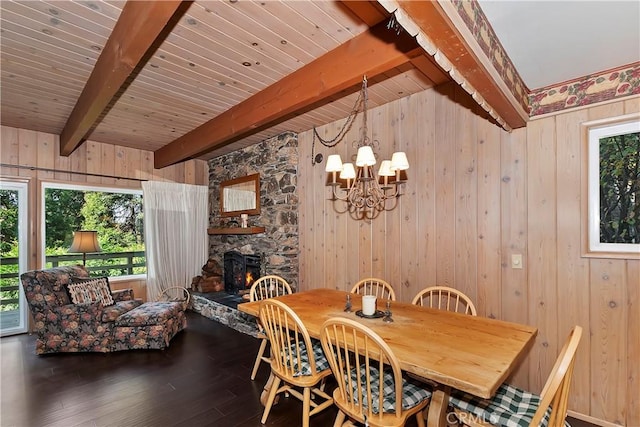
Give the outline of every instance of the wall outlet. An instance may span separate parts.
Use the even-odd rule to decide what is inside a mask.
[[[511,263],[512,269],[523,269],[522,254],[512,254],[511,259]]]

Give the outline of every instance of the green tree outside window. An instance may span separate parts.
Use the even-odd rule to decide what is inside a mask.
[[[600,241],[604,243],[625,243],[636,244],[640,243],[640,132],[631,133],[601,138],[599,142],[600,152]]]

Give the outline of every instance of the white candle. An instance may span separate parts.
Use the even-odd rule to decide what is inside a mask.
[[[362,298],[362,311],[364,315],[366,315],[370,316],[375,314],[376,300],[376,296],[370,295],[364,295]]]

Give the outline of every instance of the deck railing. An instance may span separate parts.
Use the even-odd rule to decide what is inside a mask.
[[[108,253],[86,254],[87,263],[86,268],[92,276],[120,276],[146,273],[146,260],[144,251],[132,251],[128,252]],[[9,268],[10,272],[5,272],[6,268],[0,273],[0,311],[17,309],[19,284],[18,257],[2,257],[0,261],[0,266]],[[81,264],[84,257],[80,254],[66,254],[64,255],[51,255],[45,257],[45,268]]]

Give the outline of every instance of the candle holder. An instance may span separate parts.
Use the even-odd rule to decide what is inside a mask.
[[[344,310],[344,312],[348,312],[348,313],[352,311],[351,295],[347,293],[346,298],[346,302]]]
[[[394,321],[391,316],[392,316],[391,308],[391,302],[387,300],[386,307],[384,314],[383,322],[387,323],[391,323]]]

